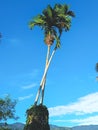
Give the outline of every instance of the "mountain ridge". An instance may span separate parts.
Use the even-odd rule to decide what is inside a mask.
[[[98,125],[87,125],[79,126],[69,127],[65,127],[53,125],[50,125],[50,130],[98,130]],[[8,127],[13,130],[23,130],[25,124],[18,122],[16,122],[12,124],[8,124]],[[0,127],[5,125],[4,124],[4,123],[0,123]]]

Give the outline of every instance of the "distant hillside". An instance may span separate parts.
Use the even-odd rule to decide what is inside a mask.
[[[50,125],[50,130],[72,130],[72,128],[64,127],[59,127],[54,125]]]
[[[78,126],[70,128],[68,127],[59,127],[54,125],[50,125],[50,130],[98,130],[98,125],[94,125],[82,126]],[[13,123],[15,124],[10,124],[8,125],[10,129],[11,128],[13,130],[23,130],[24,126],[24,124],[20,123]],[[4,124],[0,124],[0,126],[4,126]]]
[[[9,127],[10,128],[13,130],[23,130],[24,126],[24,124],[20,123],[13,123],[15,124],[10,124]]]
[[[14,124],[9,124],[8,127],[13,130],[23,130],[24,126],[24,124],[20,123],[12,123]],[[54,125],[50,125],[50,130],[72,130],[72,128],[64,127],[59,127]],[[0,126],[4,126],[4,124],[0,124]]]
[[[16,122],[18,123],[9,124],[8,127],[9,128],[13,130],[23,130],[24,126],[24,124],[22,123],[20,123]],[[5,125],[1,123],[0,126],[4,126]]]
[[[98,125],[90,125],[86,126],[77,126],[72,128],[72,130],[98,130]]]

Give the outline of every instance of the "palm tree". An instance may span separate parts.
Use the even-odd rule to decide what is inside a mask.
[[[38,15],[31,20],[29,24],[30,28],[33,29],[33,27],[37,26],[41,27],[41,28],[44,32],[44,41],[46,44],[48,49],[47,50],[46,63],[43,76],[42,75],[42,80],[41,80],[39,89],[37,94],[36,96],[35,103],[36,105],[40,96],[41,91],[42,91],[41,100],[40,98],[40,103],[43,104],[44,92],[45,87],[46,79],[47,72],[49,68],[49,66],[54,55],[57,49],[60,48],[60,41],[61,35],[63,31],[69,31],[70,27],[71,27],[71,23],[72,17],[76,16],[72,13],[74,12],[69,10],[69,6],[65,4],[57,4],[53,7],[52,8],[49,4],[46,9],[43,10],[42,14]],[[51,46],[54,42],[55,44],[55,46],[53,50],[51,56],[50,54],[50,50]]]
[[[97,73],[98,73],[98,63],[97,61],[95,68]],[[96,80],[98,81],[98,76],[96,76]]]
[[[26,125],[24,129],[25,130],[45,130],[50,130],[50,128],[48,122],[49,114],[46,106],[43,105],[44,93],[46,81],[46,78],[49,67],[53,57],[57,49],[60,48],[60,41],[61,35],[63,31],[68,31],[70,29],[72,17],[74,17],[75,16],[73,12],[69,10],[69,6],[65,4],[57,4],[53,7],[52,8],[49,4],[46,9],[43,10],[42,14],[38,15],[31,20],[29,24],[30,28],[33,29],[33,27],[38,26],[44,31],[44,42],[46,43],[47,47],[46,63],[44,71],[40,84],[35,100],[35,102],[33,106],[27,110],[27,116]],[[50,55],[50,50],[53,43],[55,44],[51,54]],[[39,98],[40,96],[40,105],[37,105]]]
[[[0,31],[0,43],[2,38],[2,33]]]
[[[97,73],[98,71],[98,63],[96,63],[96,69],[95,67]]]

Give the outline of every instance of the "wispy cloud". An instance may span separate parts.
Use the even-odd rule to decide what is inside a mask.
[[[70,122],[74,123],[78,123],[78,125],[98,125],[98,116],[93,116],[83,119],[78,119],[70,120]]]
[[[66,122],[74,123],[78,125],[98,125],[98,116],[89,116],[91,117],[77,119],[67,120],[52,120],[52,122],[61,123],[68,123]]]
[[[58,106],[50,108],[49,109],[50,116],[57,116],[69,114],[81,115],[94,113],[97,112],[98,112],[98,92],[94,93],[93,93],[80,98],[75,102],[72,103],[64,106]]]
[[[23,74],[19,76],[19,75],[17,76],[21,78],[20,79],[24,78],[26,82],[27,81],[33,82],[32,81],[34,82],[36,79],[38,82],[40,71],[41,70],[35,69],[32,70],[28,73]]]
[[[29,72],[29,76],[33,77],[37,77],[39,75],[40,71],[39,69],[34,69],[30,74]]]
[[[33,94],[29,94],[31,95],[23,96],[19,97],[18,100],[21,101],[32,98],[33,96]]]
[[[6,37],[6,42],[14,46],[21,45],[22,44],[21,40],[20,39],[16,37],[15,39],[15,37],[13,38],[8,37],[7,39]],[[19,43],[21,42],[21,44]]]
[[[37,86],[37,83],[34,83],[29,85],[23,86],[22,85],[22,89],[29,89],[33,88]]]
[[[10,38],[12,39],[8,39],[10,43],[14,43],[12,44],[16,43],[15,44],[19,42],[19,40],[15,38]]]

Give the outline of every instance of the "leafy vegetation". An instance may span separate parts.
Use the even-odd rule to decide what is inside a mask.
[[[2,33],[0,31],[0,43],[2,38]]]
[[[1,99],[0,97],[0,122],[2,120],[6,121],[8,119],[17,119],[17,117],[15,115],[15,108],[17,101],[15,100],[12,101],[10,97],[8,96],[6,96],[5,99]]]
[[[27,113],[27,119],[26,124],[24,128],[24,130],[50,130],[50,128],[48,124],[48,118],[49,114],[47,109],[46,106],[42,105],[34,105],[29,109],[28,109],[26,113]]]
[[[53,7],[49,5],[48,4],[47,8],[42,11],[42,14],[40,14],[33,18],[33,19],[29,24],[29,25],[32,30],[34,26],[38,26],[42,28],[44,31],[44,37],[45,35],[44,40],[47,45],[51,44],[50,45],[54,42],[55,39],[56,41],[56,47],[60,47],[60,37],[63,31],[68,31],[70,29],[71,23],[71,18],[75,16],[75,14],[73,13],[74,12],[69,10],[69,6],[65,4],[55,4],[55,6]]]
[[[43,10],[41,14],[38,15],[31,20],[29,24],[30,28],[31,29],[32,29],[36,26],[39,26],[44,32],[44,41],[46,44],[48,48],[47,50],[46,63],[46,64],[43,76],[42,77],[42,81],[41,79],[40,86],[38,92],[36,96],[35,103],[36,105],[38,102],[40,96],[40,103],[43,104],[44,92],[46,81],[46,77],[49,66],[54,54],[55,54],[55,52],[60,46],[60,41],[61,35],[63,31],[69,31],[70,27],[71,27],[71,23],[72,17],[76,16],[75,15],[74,12],[69,10],[69,6],[66,4],[55,4],[54,7],[53,7],[49,5],[48,5],[46,9]],[[51,54],[50,56],[50,49],[51,45],[55,42],[56,43],[54,48]],[[42,95],[41,92],[41,90],[42,91]],[[41,97],[40,95],[41,94]]]
[[[5,126],[3,128],[1,125],[0,129],[3,130],[9,130],[7,127],[7,120],[10,119],[15,119],[15,120],[19,118],[16,116],[15,115],[15,108],[17,101],[15,100],[10,100],[12,99],[8,96],[7,95],[4,99],[0,98],[0,121],[3,122],[4,121],[5,122]]]
[[[96,63],[96,67],[95,68],[97,73],[98,71],[98,63]]]
[[[48,122],[48,116],[49,116],[47,108],[44,106],[43,105],[44,93],[46,81],[47,72],[51,61],[56,51],[60,46],[60,38],[63,31],[68,31],[70,29],[71,23],[71,18],[75,16],[73,12],[69,10],[69,6],[65,4],[55,4],[55,6],[53,7],[49,5],[48,4],[47,8],[42,11],[42,14],[40,14],[35,17],[31,20],[29,24],[31,30],[33,27],[38,26],[44,31],[44,41],[46,44],[48,48],[47,51],[46,61],[46,65],[44,71],[44,75],[43,73],[42,79],[40,83],[39,89],[36,96],[34,105],[29,109],[27,111],[27,119],[26,124],[24,130],[50,130],[50,128]],[[51,54],[50,56],[50,49],[51,45],[55,42],[56,43],[54,48]],[[37,105],[39,99],[40,97],[40,105]]]
[[[95,68],[95,69],[98,74],[98,63],[97,61]],[[98,76],[96,76],[96,80],[98,81]]]

